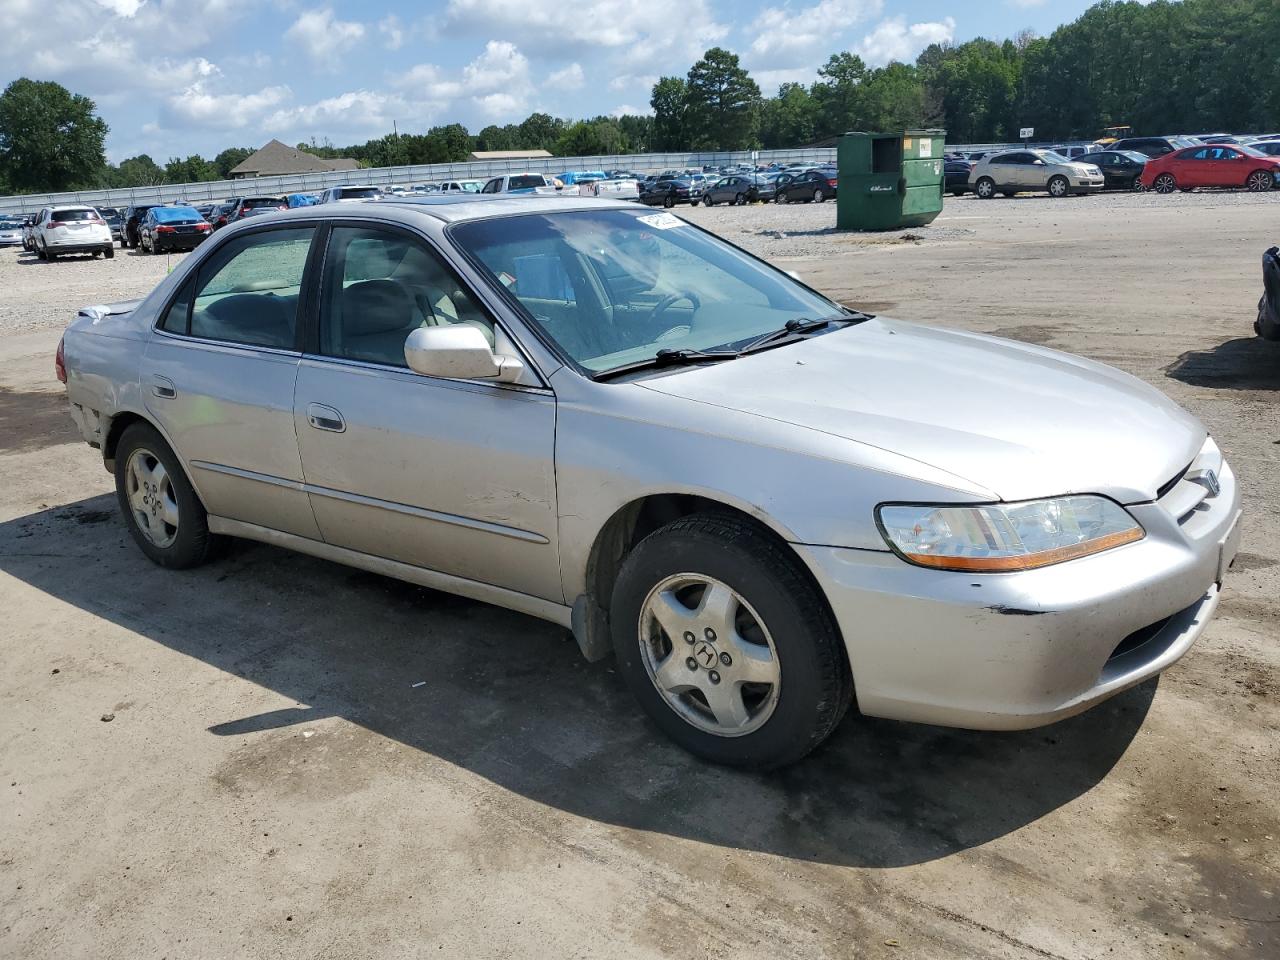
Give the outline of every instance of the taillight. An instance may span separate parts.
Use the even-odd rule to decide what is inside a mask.
[[[283,211],[288,209],[287,205],[280,205],[276,208]]]
[[[66,384],[68,379],[65,365],[64,344],[64,337],[59,342],[55,356],[55,370],[56,376],[59,382]]]
[[[201,223],[197,225],[197,229],[201,231],[207,231],[211,229],[211,225],[207,223]]]
[[[54,221],[52,221],[47,225],[46,229],[55,229],[63,227],[63,223]]]
[[[155,228],[155,233],[170,234],[175,232],[175,228],[171,226],[162,225]]]
[[[828,184],[833,188],[837,186],[837,179],[828,179]]]

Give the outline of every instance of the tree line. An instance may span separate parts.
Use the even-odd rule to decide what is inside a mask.
[[[390,134],[360,144],[300,143],[299,148],[326,157],[350,157],[369,167],[463,161],[474,150],[545,149],[559,156],[793,147],[826,141],[848,130],[895,130],[922,126],[946,128],[950,143],[1004,142],[1016,139],[1019,127],[1032,126],[1043,139],[1093,139],[1108,126],[1128,123],[1139,134],[1280,129],[1280,21],[1275,0],[1155,0],[1149,4],[1104,0],[1045,38],[1025,33],[999,42],[981,38],[957,45],[932,44],[911,64],[894,62],[874,69],[849,50],[830,55],[812,84],[786,83],[767,98],[731,50],[711,48],[682,76],[661,77],[651,90],[652,116],[604,116],[572,121],[536,112],[518,124],[490,125],[473,134],[459,123],[433,127],[422,133]],[[222,179],[253,150],[231,146],[209,160],[195,154],[160,164],[144,153],[110,166],[102,152],[107,130],[92,101],[54,83],[22,78],[0,93],[0,193],[52,191],[111,186],[125,187]]]

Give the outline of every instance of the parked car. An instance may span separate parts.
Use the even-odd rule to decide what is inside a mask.
[[[33,232],[34,249],[40,258],[51,261],[61,255],[77,253],[90,253],[94,256],[101,254],[108,258],[114,257],[114,248],[110,230],[105,221],[94,207],[75,205],[45,207],[35,221]]]
[[[1059,155],[1071,160],[1076,160],[1091,152],[1091,148],[1083,145],[1061,145],[1048,148]]]
[[[661,179],[640,185],[639,202],[648,205],[660,205],[669,209],[679,203],[693,203],[693,199],[689,185],[686,181],[679,179],[662,180]]]
[[[215,205],[207,218],[210,223],[213,230],[216,230],[228,224],[231,215],[234,211],[239,198],[235,198]]]
[[[944,190],[954,196],[962,196],[969,191],[969,176],[974,164],[964,159],[946,159],[944,163]]]
[[[775,203],[786,203],[794,201],[821,202],[836,196],[837,182],[834,170],[829,172],[817,169],[811,169],[801,173],[780,175],[775,184]]]
[[[315,205],[319,203],[319,199],[318,195],[309,193],[294,193],[286,196],[286,201],[287,205],[290,209]]]
[[[195,208],[187,206],[160,206],[151,208],[143,219],[139,231],[141,248],[151,254],[167,252],[192,250],[206,239],[212,232],[212,227]]]
[[[139,230],[141,221],[147,211],[158,204],[138,204],[127,207],[122,218],[123,222],[119,238],[121,248],[137,248],[140,242]]]
[[[1141,188],[1140,178],[1148,159],[1146,155],[1133,151],[1104,150],[1080,156],[1077,162],[1093,165],[1101,171],[1104,179],[1104,189],[1132,190]]]
[[[1276,157],[1280,157],[1280,139],[1276,140],[1261,140],[1248,144],[1253,150],[1266,155]]]
[[[383,193],[378,187],[370,185],[355,185],[351,186],[338,186],[329,188],[320,194],[319,204],[334,203],[348,203],[374,201],[383,198]]]
[[[577,195],[577,187],[566,187],[556,179],[540,173],[524,173],[499,176],[491,179],[485,183],[480,192],[486,194],[496,193],[526,195]]]
[[[1182,149],[1147,162],[1141,177],[1142,187],[1164,194],[1204,187],[1245,188],[1255,193],[1273,190],[1280,175],[1280,159],[1241,145],[1201,145]]]
[[[510,212],[490,203],[374,204],[291,211],[226,230],[181,262],[145,300],[83,309],[66,330],[54,363],[80,431],[113,473],[123,521],[138,548],[155,563],[155,594],[170,592],[170,571],[208,562],[221,535],[248,538],[515,609],[570,628],[587,657],[607,657],[656,725],[688,750],[714,762],[771,768],[797,760],[827,738],[851,704],[867,715],[997,731],[1033,727],[1074,715],[1161,672],[1184,655],[1212,618],[1240,537],[1240,494],[1232,469],[1202,424],[1153,387],[1108,366],[1034,345],[856,314],[705,230],[625,203],[534,197]]]
[[[1008,151],[989,155],[976,163],[970,174],[970,183],[975,194],[981,199],[991,199],[998,192],[1008,197],[1020,192],[1046,192],[1053,197],[1060,198],[1075,194],[1100,193],[1105,183],[1102,172],[1096,166],[1068,160],[1049,150],[1034,149]]]
[[[215,205],[213,202],[206,202],[204,203],[194,204],[190,205],[200,214],[202,218],[208,221],[210,215]]]
[[[438,190],[443,193],[480,193],[484,185],[480,180],[457,180],[455,181],[445,181],[439,184]]]
[[[244,219],[251,217],[288,209],[288,204],[284,197],[276,196],[241,197],[227,215],[227,223],[232,224]]]
[[[22,218],[0,214],[0,247],[11,246],[21,246],[23,242],[23,235],[22,231],[23,223]]]
[[[107,224],[112,235],[113,241],[119,241],[122,235],[124,217],[122,211],[118,208],[108,206],[96,208]]]
[[[1132,151],[1140,153],[1152,158],[1162,156],[1183,148],[1196,145],[1198,141],[1184,136],[1175,136],[1171,137],[1128,137],[1109,144],[1108,149],[1121,152]]]
[[[632,177],[616,178],[606,174],[602,171],[570,171],[556,177],[563,184],[577,188],[579,195],[609,199],[637,200],[639,195],[639,185]]]

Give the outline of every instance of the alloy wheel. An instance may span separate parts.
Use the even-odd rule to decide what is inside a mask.
[[[131,455],[126,468],[126,492],[136,525],[145,537],[157,547],[164,548],[172,545],[177,535],[179,522],[179,510],[175,490],[166,469],[155,454],[140,446]]]
[[[741,595],[716,578],[694,573],[682,573],[664,579],[653,588],[642,605],[638,627],[642,658],[651,681],[671,709],[694,727],[717,736],[739,737],[759,729],[772,715],[778,703],[781,675],[777,650],[765,624]]]
[[[1247,181],[1248,189],[1252,192],[1262,192],[1272,190],[1274,183],[1274,175],[1267,171],[1260,170],[1252,172]]]
[[[1155,180],[1153,185],[1157,193],[1166,194],[1174,192],[1177,188],[1176,181],[1172,175],[1167,173],[1159,175]]]

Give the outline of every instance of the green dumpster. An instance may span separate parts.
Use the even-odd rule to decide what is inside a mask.
[[[872,231],[897,229],[927,225],[942,211],[943,201],[945,130],[913,130],[900,133],[850,132],[841,137],[838,146],[837,228]]]

